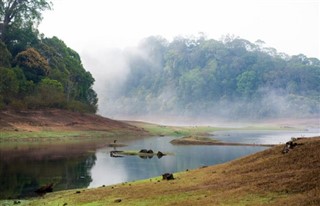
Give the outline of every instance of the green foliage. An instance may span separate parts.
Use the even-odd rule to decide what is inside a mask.
[[[202,73],[200,68],[196,68],[186,72],[180,77],[179,81],[179,85],[178,85],[180,97],[183,102],[188,102],[188,103],[192,102],[196,102],[198,99],[202,97],[203,93],[204,90],[206,86],[204,76]]]
[[[237,77],[237,89],[242,95],[246,97],[250,97],[256,90],[257,83],[257,79],[256,75],[254,71],[245,71]]]
[[[19,83],[19,88],[18,99],[23,100],[24,97],[30,95],[34,93],[36,85],[33,81],[29,80],[27,80],[23,71],[21,68],[16,67],[12,69],[14,71]]]
[[[88,105],[91,111],[96,111],[97,107],[97,103],[98,99],[96,94],[92,88],[94,81],[92,75],[83,68],[79,54],[70,48],[65,45],[65,43],[56,37],[52,38],[46,38],[42,40],[42,43],[37,46],[38,50],[47,58],[45,59],[50,59],[49,63],[51,70],[49,77],[57,80],[63,84],[64,89],[69,107],[76,106],[74,107],[80,108],[79,104],[72,101],[78,101]]]
[[[68,103],[66,109],[73,111],[84,112],[86,112],[95,113],[97,109],[97,107],[80,102],[80,101],[73,100],[69,102]]]
[[[10,67],[11,65],[11,58],[12,58],[11,54],[8,50],[5,44],[0,40],[0,67]]]
[[[18,53],[23,51],[27,49],[33,45],[35,45],[39,42],[38,35],[39,37],[39,32],[35,29],[31,23],[27,24],[22,27],[20,27],[16,25],[12,25],[8,26],[6,33],[6,35],[9,39],[10,36],[10,40],[7,40],[6,43],[7,46],[12,55],[12,56],[16,56]]]
[[[45,78],[44,80],[43,78],[39,85],[39,87],[41,87],[45,89],[48,89],[48,91],[54,90],[58,92],[63,92],[63,86],[59,81],[50,79],[49,78]]]
[[[305,116],[319,114],[320,94],[320,61],[315,58],[309,58],[304,55],[289,56],[278,52],[274,49],[262,47],[260,42],[252,43],[243,39],[228,36],[220,42],[212,39],[198,38],[186,38],[180,37],[176,38],[170,43],[159,37],[151,37],[145,40],[139,47],[145,55],[133,54],[128,59],[130,71],[121,91],[116,95],[117,99],[109,104],[118,105],[109,111],[119,114],[135,114],[145,115],[146,113],[157,114],[190,115],[213,116],[228,116],[232,118],[244,117],[251,118],[289,116]]]
[[[42,18],[42,11],[49,9],[51,9],[51,2],[47,0],[32,0],[28,1],[24,0],[2,0],[0,3],[0,19],[3,23],[2,29],[0,33],[2,41],[3,41],[7,44],[13,40],[12,35],[9,31],[9,27],[22,28],[26,26],[26,25],[30,25],[34,27],[38,25]]]
[[[48,78],[46,78],[41,80],[36,89],[36,91],[33,95],[26,98],[27,102],[29,108],[36,108],[34,109],[43,108],[64,108],[66,103],[65,97],[63,91],[63,87],[61,83],[56,80],[52,80]]]
[[[16,56],[15,61],[16,65],[22,68],[27,79],[27,80],[31,80],[36,83],[38,83],[43,77],[48,75],[50,69],[47,61],[38,51],[33,48],[30,48],[20,53]]]
[[[6,95],[17,93],[18,89],[18,82],[16,78],[15,73],[11,70],[13,69],[0,68],[1,80],[0,78],[1,85],[0,89],[0,93],[4,95],[4,96],[8,96]]]
[[[12,100],[18,92],[19,87],[19,83],[15,74],[13,70],[8,68],[0,68],[0,97],[1,95],[0,102],[2,99],[2,105],[6,105],[10,104]]]
[[[39,38],[39,33],[37,27],[42,18],[42,13],[44,10],[51,9],[51,1],[45,0],[33,0],[29,1],[21,0],[6,0],[0,2],[0,67],[5,67],[0,70],[1,75],[0,80],[0,109],[12,108],[17,110],[28,108],[34,109],[53,108],[59,108],[85,112],[96,112],[98,99],[96,94],[92,87],[94,80],[91,74],[84,69],[79,54],[70,48],[61,40],[56,37],[50,38]],[[10,68],[12,64],[15,68]],[[12,63],[12,56],[14,60]]]

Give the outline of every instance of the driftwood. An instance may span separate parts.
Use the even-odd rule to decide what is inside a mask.
[[[160,159],[161,158],[164,156],[169,155],[166,153],[162,153],[164,152],[158,151],[156,154],[153,150],[149,149],[150,150],[144,149],[139,150],[141,151],[120,151],[116,150],[110,151],[110,157],[122,157],[130,155],[136,155],[140,157],[141,158],[146,159],[150,159],[156,156]]]
[[[124,157],[122,155],[118,155],[116,154],[123,151],[117,151],[115,150],[110,152],[110,157],[119,158]]]
[[[41,187],[36,190],[34,191],[39,194],[43,194],[51,192],[53,192],[53,183],[46,185]]]

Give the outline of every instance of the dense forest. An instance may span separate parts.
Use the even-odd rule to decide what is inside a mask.
[[[259,40],[253,43],[241,38],[228,35],[219,41],[201,36],[196,38],[178,37],[170,42],[160,36],[152,36],[143,40],[135,52],[126,52],[129,70],[126,78],[119,86],[118,90],[113,93],[109,91],[110,95],[106,113],[113,115],[147,115],[151,114],[158,115],[216,117],[243,118],[252,118],[303,117],[319,115],[320,79],[320,61],[315,58],[309,58],[302,54],[293,56],[278,52],[273,48],[265,47],[263,41]]]
[[[219,40],[209,39],[204,36],[196,37],[177,37],[171,42],[159,36],[153,36],[144,39],[134,52],[130,51],[125,54],[128,68],[128,74],[123,74],[123,79],[106,90],[107,101],[101,107],[104,114],[121,116],[150,115],[168,115],[243,118],[305,117],[320,115],[320,61],[315,58],[309,58],[302,54],[291,56],[278,52],[273,48],[265,47],[263,41],[259,40],[253,43],[247,40],[231,36],[227,36]],[[14,109],[18,110],[29,109],[58,108],[89,112],[96,112],[98,98],[92,87],[95,80],[90,73],[84,69],[79,54],[70,48],[61,40],[56,37],[46,38],[37,30],[37,26],[41,20],[43,11],[51,8],[52,2],[45,0],[22,1],[18,0],[6,0],[0,2],[0,109]]]
[[[47,9],[51,9],[51,2],[44,0],[24,1],[12,0],[7,1],[1,1],[0,6],[0,109],[13,109],[17,110],[30,109],[58,108],[86,112],[96,112],[97,108],[97,96],[92,87],[94,79],[90,73],[83,68],[79,54],[70,48],[61,40],[56,37],[46,38],[37,30],[37,26],[42,17],[41,12]]]

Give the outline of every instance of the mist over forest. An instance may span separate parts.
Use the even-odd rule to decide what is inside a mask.
[[[220,40],[208,39],[204,36],[196,37],[177,37],[171,42],[159,36],[152,36],[145,39],[135,48],[129,48],[124,50],[100,51],[100,55],[94,56],[84,55],[85,62],[94,62],[93,66],[101,70],[95,72],[96,83],[94,87],[99,96],[99,113],[114,118],[124,118],[128,119],[154,117],[182,117],[197,118],[252,119],[290,117],[296,118],[305,117],[314,117],[319,115],[320,77],[320,61],[315,58],[309,58],[302,54],[291,56],[283,53],[279,53],[276,49],[265,47],[263,41],[259,40],[253,43],[247,40],[228,35]]]

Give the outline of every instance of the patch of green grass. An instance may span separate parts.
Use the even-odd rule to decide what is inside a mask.
[[[16,132],[12,131],[8,132],[5,131],[0,133],[0,141],[13,140],[34,139],[49,139],[54,138],[55,140],[66,139],[78,138],[80,137],[95,138],[110,137],[115,136],[114,134],[109,132],[103,131],[42,131],[24,132],[26,131],[20,132]]]
[[[68,136],[71,137],[75,136],[80,135],[79,132],[64,132],[50,131],[46,131],[28,132],[17,132],[11,131],[9,132],[2,132],[0,133],[0,137],[1,139],[12,138],[20,139],[25,138],[51,138]]]
[[[229,127],[223,127],[201,126],[170,126],[160,125],[143,122],[126,122],[128,123],[138,127],[140,127],[147,131],[150,135],[155,136],[178,136],[176,137],[183,136],[188,136],[192,135],[201,136],[208,136],[208,134],[216,131],[239,130],[296,130],[300,128],[289,127],[276,125],[274,124],[254,124],[250,126],[246,126],[239,128],[240,127],[235,128]]]
[[[0,205],[3,206],[7,206],[18,205],[22,206],[27,205],[31,202],[27,200],[1,200],[0,201]],[[16,201],[16,203],[14,202]]]
[[[225,128],[221,128],[206,126],[169,126],[153,124],[141,122],[128,122],[128,123],[142,128],[147,131],[150,135],[155,136],[181,136],[194,135],[198,135],[203,134],[201,135],[206,135],[209,133],[220,130],[226,130]]]
[[[27,145],[29,146],[43,144],[56,144],[54,145],[63,144],[69,144],[86,142],[91,141],[111,141],[115,136],[114,134],[104,131],[46,131],[24,132],[15,132],[0,132],[0,148],[4,149],[8,149],[13,148],[18,146],[16,145],[23,146]],[[126,135],[125,138],[129,138]],[[115,137],[120,137],[119,135]]]

